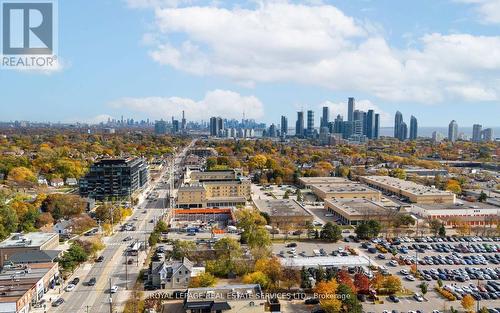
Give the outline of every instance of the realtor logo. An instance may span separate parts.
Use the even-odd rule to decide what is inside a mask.
[[[37,67],[44,68],[53,66],[56,60],[57,37],[56,34],[57,19],[56,12],[56,3],[52,0],[4,0],[1,4],[1,14],[2,18],[1,27],[2,41],[2,67]]]

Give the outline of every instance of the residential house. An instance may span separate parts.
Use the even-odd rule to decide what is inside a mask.
[[[67,178],[65,182],[67,184],[65,185],[72,186],[77,186],[78,184],[78,182],[76,178]]]
[[[48,183],[45,177],[43,176],[39,176],[37,180],[37,183],[40,185],[48,185]]]
[[[53,188],[54,187],[58,188],[64,186],[64,180],[60,178],[53,178],[54,179],[51,179],[50,184]]]
[[[193,264],[188,258],[183,258],[182,261],[153,261],[150,266],[148,279],[151,286],[157,289],[166,289],[187,288],[191,280],[191,276],[193,269]]]
[[[53,227],[53,232],[57,233],[60,235],[66,235],[71,234],[72,230],[72,223],[70,220],[66,220],[62,219],[56,223]]]

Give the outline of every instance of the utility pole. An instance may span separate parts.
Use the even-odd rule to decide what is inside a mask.
[[[126,272],[125,287],[127,291],[128,289],[128,260],[127,253],[125,253],[125,258]]]
[[[109,298],[109,302],[110,306],[109,307],[110,311],[108,312],[113,313],[113,310],[112,295],[111,291],[112,287],[112,282],[110,277],[109,280],[109,294],[110,292]]]

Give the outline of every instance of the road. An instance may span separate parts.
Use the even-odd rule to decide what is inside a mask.
[[[168,179],[169,172],[168,167],[148,189],[157,191],[159,197],[150,201],[146,199],[138,204],[128,222],[132,222],[136,227],[136,231],[130,232],[122,232],[116,231],[115,234],[105,239],[106,247],[101,254],[104,258],[103,262],[84,265],[82,269],[76,272],[74,277],[79,276],[81,281],[73,291],[63,293],[61,297],[65,300],[64,304],[56,308],[50,308],[50,312],[70,312],[74,313],[83,312],[101,313],[114,312],[122,312],[124,303],[131,292],[126,290],[126,286],[131,287],[136,280],[140,270],[145,266],[144,261],[146,253],[142,252],[136,257],[134,264],[126,266],[126,260],[131,257],[125,257],[125,251],[128,245],[135,240],[146,241],[155,226],[150,220],[158,220],[165,211],[164,205],[168,202],[168,184],[162,184],[161,182]],[[195,139],[174,158],[174,171],[177,180],[178,176],[182,171],[181,164],[186,155],[188,149],[194,145]],[[92,276],[96,278],[97,282],[95,286],[85,286]],[[110,284],[118,286],[118,292],[114,294],[109,294]],[[132,241],[122,241],[128,236],[132,237]],[[114,304],[112,311],[110,302]]]

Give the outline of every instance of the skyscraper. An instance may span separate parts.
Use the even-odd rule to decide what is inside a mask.
[[[185,113],[183,109],[182,114],[181,127],[182,131],[186,130],[186,125],[187,123],[185,117]]]
[[[458,132],[458,125],[456,121],[454,120],[452,120],[449,125],[448,132],[448,140],[452,142],[454,142],[457,140]]]
[[[492,141],[494,136],[493,129],[491,128],[487,128],[482,131],[482,140],[485,141]]]
[[[472,141],[475,142],[479,142],[481,141],[482,131],[482,125],[478,124],[474,124],[473,126],[473,130]]]
[[[404,122],[403,121],[400,125],[399,136],[399,140],[403,141],[407,139],[408,137],[408,128],[406,123]]]
[[[304,113],[303,111],[299,111],[298,113],[297,111],[297,119],[296,124],[295,135],[300,138],[301,137],[303,137],[304,133]]]
[[[412,140],[416,140],[418,135],[418,122],[416,118],[412,114],[410,121],[410,135],[409,139]]]
[[[400,133],[401,131],[401,125],[403,122],[403,117],[401,112],[399,111],[397,111],[395,115],[394,126],[394,138],[400,139],[401,137]]]
[[[366,117],[366,134],[367,138],[372,139],[376,138],[375,137],[374,135],[375,129],[375,115],[374,110],[368,110]]]
[[[350,122],[354,121],[355,102],[355,99],[352,97],[348,98],[348,121]]]
[[[162,119],[163,120],[157,121],[155,123],[155,134],[158,135],[163,135],[167,133],[167,122]]]
[[[337,115],[337,116],[334,121],[333,133],[343,133],[343,117],[341,115]]]
[[[281,116],[281,136],[285,138],[288,132],[288,121],[286,116]]]
[[[378,139],[379,138],[380,126],[380,114],[375,114],[374,131],[373,137],[374,139]]]
[[[308,110],[307,113],[307,130],[306,132],[308,137],[312,137],[314,133],[314,111],[310,110]]]
[[[219,136],[224,128],[224,122],[222,118],[220,117],[211,117],[210,120],[210,136]]]
[[[325,106],[324,106],[322,110],[322,116],[320,124],[320,128],[327,127],[328,127],[329,121],[329,107]]]

